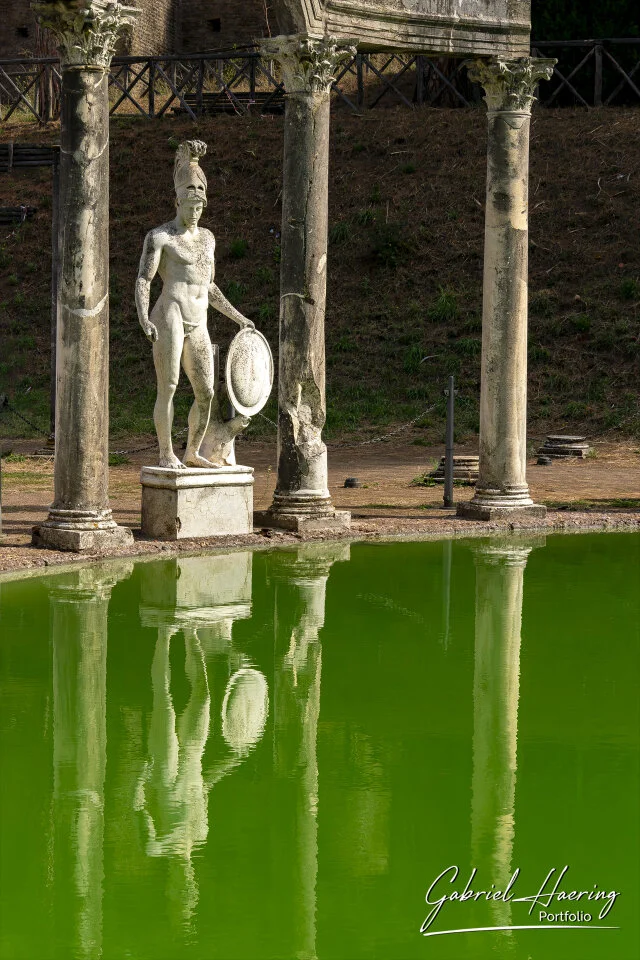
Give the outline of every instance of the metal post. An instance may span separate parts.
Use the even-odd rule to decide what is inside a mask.
[[[450,375],[448,386],[444,393],[447,398],[446,436],[445,459],[444,508],[452,508],[454,505],[453,492],[453,459],[454,437],[454,402],[455,398],[454,377]]]
[[[60,152],[59,147],[53,147],[52,186],[52,262],[51,285],[50,351],[51,355],[50,378],[50,434],[54,436],[55,428],[56,382],[56,350],[58,319],[58,290],[59,268],[59,166]]]

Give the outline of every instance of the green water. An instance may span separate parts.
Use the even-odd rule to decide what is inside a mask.
[[[525,960],[638,960],[639,875],[639,708],[640,536],[599,534],[523,541],[368,545],[307,545],[291,551],[106,564],[57,575],[0,584],[0,957],[10,960],[57,958],[321,958],[521,958]],[[465,888],[475,867],[472,891],[512,888],[501,900],[445,901],[425,932],[538,924],[538,929],[420,935],[432,901]],[[558,890],[618,893],[610,900],[529,904],[515,899],[536,894],[552,869],[548,891],[566,865]],[[592,915],[564,930],[538,916],[563,910]]]

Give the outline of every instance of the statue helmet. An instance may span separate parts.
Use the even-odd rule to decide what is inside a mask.
[[[180,144],[176,152],[174,163],[174,183],[177,200],[193,197],[200,199],[206,205],[207,179],[198,161],[206,152],[207,147],[204,142],[196,140],[189,140]]]

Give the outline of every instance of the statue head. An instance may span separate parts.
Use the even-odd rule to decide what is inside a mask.
[[[176,152],[174,164],[174,183],[176,194],[176,205],[180,219],[188,226],[195,226],[200,218],[204,207],[207,203],[206,191],[207,187],[206,177],[199,163],[200,157],[205,155],[207,147],[203,141],[191,140],[181,143]]]

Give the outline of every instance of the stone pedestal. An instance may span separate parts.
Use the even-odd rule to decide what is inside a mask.
[[[34,531],[34,543],[59,549],[79,551],[118,546],[132,541],[131,531],[117,526],[111,515],[108,499],[109,199],[109,124],[108,69],[119,35],[134,22],[137,11],[116,2],[107,5],[101,0],[88,0],[80,5],[68,2],[35,2],[34,7],[39,23],[53,32],[59,45],[61,66],[60,195],[58,310],[57,314],[54,500],[47,521]]]
[[[453,479],[464,482],[470,485],[475,484],[478,478],[479,460],[478,456],[468,455],[453,455]],[[445,481],[445,462],[446,458],[442,456],[437,466],[428,476],[436,482],[440,483]]]
[[[170,540],[244,534],[251,533],[253,528],[253,468],[242,466],[230,466],[210,469],[172,469],[156,467],[143,467],[141,473],[142,495],[142,531],[145,536],[155,539]]]
[[[538,451],[539,456],[549,457],[553,459],[567,459],[576,458],[585,459],[590,450],[585,436],[553,435],[548,435],[543,445]]]
[[[327,485],[327,451],[321,435],[326,420],[324,315],[326,297],[330,89],[340,61],[353,55],[355,47],[328,37],[313,39],[307,36],[283,36],[262,42],[262,51],[281,65],[286,92],[283,175],[283,205],[281,247],[281,284],[279,354],[278,469],[274,500],[270,510],[261,515],[261,524],[294,529],[306,527],[316,518],[324,529],[343,529],[349,523],[346,516],[336,517]]]
[[[470,76],[484,85],[488,110],[488,145],[483,302],[480,414],[479,475],[473,501],[458,504],[457,515],[481,519],[492,519],[517,513],[542,517],[546,508],[533,504],[526,479],[527,326],[528,214],[528,158],[530,113],[536,84],[551,75],[554,61],[523,58],[510,61],[499,59],[477,62],[470,67]]]

